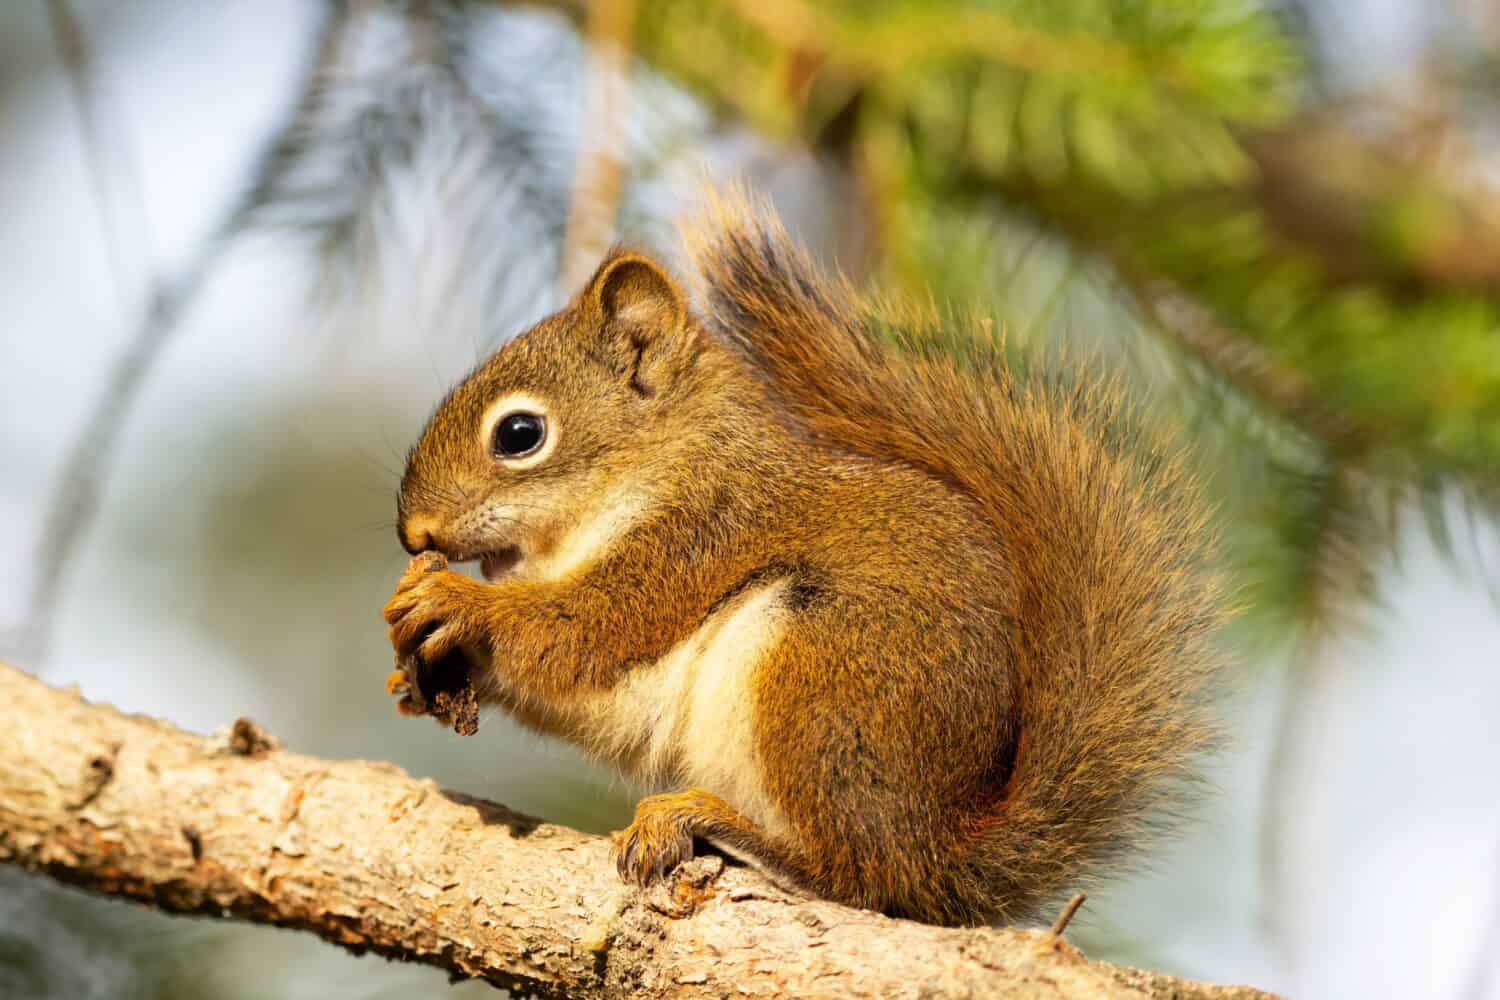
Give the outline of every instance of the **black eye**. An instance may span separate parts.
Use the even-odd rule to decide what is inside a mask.
[[[546,434],[546,425],[543,416],[526,412],[515,412],[505,416],[497,423],[494,438],[494,451],[497,456],[505,458],[519,458],[536,451],[544,442]]]

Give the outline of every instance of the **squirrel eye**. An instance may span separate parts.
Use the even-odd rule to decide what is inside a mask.
[[[503,458],[519,458],[535,452],[544,442],[546,435],[546,425],[543,416],[527,412],[515,412],[504,417],[496,425],[493,448],[496,455]]]

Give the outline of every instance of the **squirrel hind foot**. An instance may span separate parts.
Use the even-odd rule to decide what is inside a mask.
[[[680,795],[659,795],[644,799],[638,804],[633,821],[626,829],[615,834],[613,840],[613,854],[622,881],[644,887],[662,880],[677,866],[693,857],[693,829],[697,824],[697,813],[688,793]]]
[[[788,885],[788,879],[780,870],[785,861],[760,828],[719,797],[701,788],[650,796],[639,801],[632,824],[613,836],[613,853],[622,881],[646,887],[663,880],[675,869],[695,856],[695,840],[702,840],[735,859],[745,861],[767,874],[779,888]]]

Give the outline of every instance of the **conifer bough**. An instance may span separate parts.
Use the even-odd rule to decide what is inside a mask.
[[[1268,995],[1248,988],[1211,986],[1087,960],[1060,936],[1035,930],[938,928],[789,895],[754,873],[711,856],[694,859],[670,882],[645,892],[620,884],[604,838],[548,824],[411,777],[386,763],[321,760],[286,751],[248,719],[206,738],[163,722],[97,705],[0,663],[0,704],[7,705],[7,738],[0,742],[0,859],[97,893],[130,899],[170,912],[231,918],[309,931],[350,950],[430,965],[524,993],[563,997],[722,997],[727,996],[1164,998],[1250,1000]]]

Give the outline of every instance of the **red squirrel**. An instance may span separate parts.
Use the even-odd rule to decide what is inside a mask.
[[[732,195],[718,198],[688,232],[690,293],[648,255],[617,249],[568,306],[503,346],[443,399],[409,456],[399,495],[399,538],[408,551],[482,562],[484,581],[416,561],[384,610],[395,649],[423,669],[460,655],[476,695],[536,729],[562,737],[667,793],[646,797],[614,844],[620,875],[635,883],[660,879],[705,840],[831,900],[944,925],[1022,920],[1139,851],[1176,806],[1215,730],[1203,696],[1221,664],[1209,639],[1223,612],[1205,507],[1179,453],[1130,430],[1119,390],[1097,380],[1052,387],[1017,378],[979,335],[967,357],[921,350],[922,329],[892,338],[890,316],[814,266],[766,210]]]

